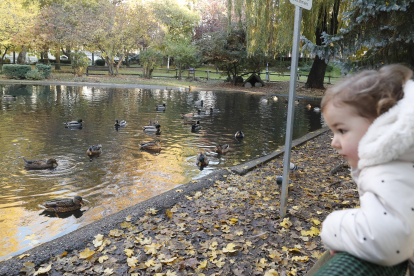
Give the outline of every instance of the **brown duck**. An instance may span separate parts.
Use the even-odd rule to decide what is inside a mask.
[[[35,169],[39,170],[53,168],[55,163],[57,167],[58,164],[56,160],[56,159],[51,158],[46,161],[44,160],[29,160],[23,159],[25,163],[25,168],[28,169]]]
[[[83,203],[82,197],[80,196],[76,196],[72,199],[73,198],[68,198],[58,199],[46,202],[43,205],[46,211],[58,213],[63,212],[67,212],[76,210],[81,208],[81,206]]]

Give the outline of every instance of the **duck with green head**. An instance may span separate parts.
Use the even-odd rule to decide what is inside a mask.
[[[202,167],[207,166],[209,164],[209,160],[208,160],[206,155],[205,154],[200,152],[197,156],[196,161],[196,165]]]
[[[66,128],[75,127],[82,127],[82,119],[78,119],[77,121],[73,121],[67,122],[64,123]]]
[[[93,145],[88,148],[87,152],[86,152],[88,156],[92,156],[99,155],[102,153],[102,145],[100,144],[98,145]]]

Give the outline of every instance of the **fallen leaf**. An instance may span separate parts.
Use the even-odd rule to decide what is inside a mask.
[[[90,248],[86,248],[85,251],[81,252],[79,258],[82,259],[86,259],[92,256],[95,252],[96,251],[92,251],[88,249]]]

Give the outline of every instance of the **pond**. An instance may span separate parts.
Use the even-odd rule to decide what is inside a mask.
[[[284,143],[287,112],[286,98],[280,97],[278,101],[263,102],[265,95],[236,92],[212,91],[185,92],[160,90],[54,86],[0,85],[0,91],[5,95],[16,95],[16,100],[8,100],[1,97],[0,110],[0,260],[22,252],[38,244],[65,234],[87,224],[197,178],[204,176],[215,170],[234,165],[268,154]],[[321,127],[321,114],[308,109],[306,105],[319,106],[319,100],[301,99],[296,106],[293,139],[298,138]],[[79,194],[85,201],[86,206],[79,211],[57,217],[53,214],[42,214],[42,203],[55,198],[72,197]],[[211,107],[219,111],[211,115],[197,117],[202,127],[199,131],[191,132],[191,123],[185,123],[181,116],[182,112],[193,112],[196,101],[203,100],[203,109]],[[58,164],[57,168],[37,171],[24,169],[24,159],[42,159],[55,158]],[[156,154],[140,150],[139,144],[157,139],[162,142],[162,151]],[[142,127],[147,125],[149,120],[158,121],[161,126],[161,135],[144,134]],[[102,144],[103,153],[97,158],[89,159],[86,152],[90,145]],[[200,152],[205,152],[210,162],[203,170],[196,166],[196,155]],[[64,122],[83,119],[82,129],[69,129],[64,127]],[[230,150],[219,157],[214,151],[216,144],[230,144]],[[115,119],[126,120],[127,125],[119,130],[114,127]],[[233,137],[237,130],[242,130],[246,137],[240,141]],[[167,109],[162,112],[156,111],[155,106],[165,104]]]

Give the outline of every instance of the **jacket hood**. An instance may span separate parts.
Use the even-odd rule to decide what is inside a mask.
[[[410,80],[404,85],[404,96],[396,105],[376,119],[371,125],[359,143],[358,150],[359,157],[358,168],[362,169],[365,167],[384,163],[402,158],[406,161],[414,161],[414,82]]]

